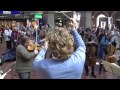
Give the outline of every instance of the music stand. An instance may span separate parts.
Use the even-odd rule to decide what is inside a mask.
[[[120,68],[117,64],[113,63],[111,63],[111,67],[113,71],[113,73],[119,77],[120,79]]]
[[[103,61],[103,65],[106,71],[107,71],[114,74],[113,71],[111,67],[111,63],[107,62],[108,61]]]
[[[113,63],[110,63],[106,61],[103,61],[103,65],[106,71],[112,73],[113,75],[117,75],[120,79],[120,68],[117,64]]]

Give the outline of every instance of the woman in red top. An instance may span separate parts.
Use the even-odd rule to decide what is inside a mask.
[[[0,28],[0,39],[2,45],[3,32],[3,29],[1,25]]]

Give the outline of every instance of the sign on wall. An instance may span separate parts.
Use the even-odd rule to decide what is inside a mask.
[[[21,12],[19,11],[0,11],[0,14],[21,14]]]
[[[42,14],[37,14],[39,13],[35,14],[34,18],[37,19],[42,19]]]

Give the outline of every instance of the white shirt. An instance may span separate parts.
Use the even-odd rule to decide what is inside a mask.
[[[4,35],[5,33],[5,41],[10,41],[10,38],[7,36],[11,36],[12,30],[10,28],[9,30],[5,30]]]

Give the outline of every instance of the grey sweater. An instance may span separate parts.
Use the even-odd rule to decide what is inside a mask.
[[[20,44],[20,45],[17,46],[16,51],[16,69],[18,73],[29,72],[33,71],[32,70],[32,61],[35,57],[36,56],[34,52],[29,52],[26,47]]]

